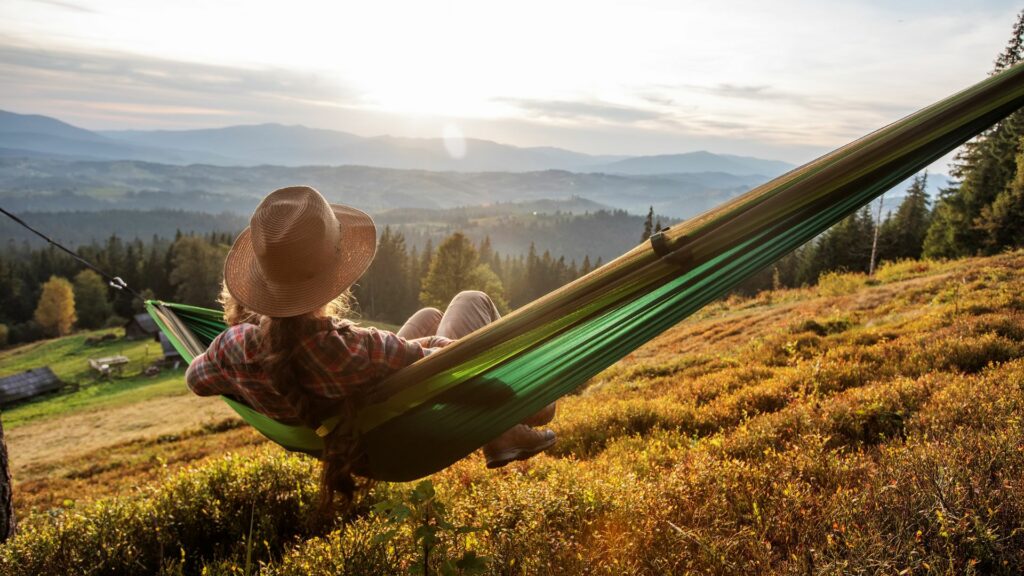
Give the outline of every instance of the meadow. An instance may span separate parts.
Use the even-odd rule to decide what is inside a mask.
[[[0,548],[0,572],[7,574],[498,574],[1018,574],[1024,572],[1024,251],[991,257],[944,262],[912,261],[884,265],[874,276],[829,273],[814,287],[770,292],[718,302],[636,351],[560,402],[553,428],[560,440],[546,455],[489,472],[478,453],[421,483],[376,485],[349,516],[328,521],[315,518],[317,463],[267,444],[226,412],[214,413],[175,432],[109,445],[14,481],[21,526],[18,537]],[[19,426],[61,423],[108,407],[46,408],[56,398],[6,413]],[[169,397],[140,397],[110,409],[144,409]],[[11,456],[17,466],[22,443],[11,442]],[[195,401],[179,393],[172,402]]]

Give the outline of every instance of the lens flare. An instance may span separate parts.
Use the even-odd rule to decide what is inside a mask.
[[[442,137],[445,148],[450,157],[457,159],[461,159],[465,157],[467,150],[467,144],[462,131],[457,125],[449,123],[445,125],[442,131]]]

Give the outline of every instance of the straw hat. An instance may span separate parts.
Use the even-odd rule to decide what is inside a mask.
[[[294,186],[276,190],[263,199],[254,212],[249,225],[236,239],[225,261],[224,270],[225,283],[232,296],[248,309],[265,316],[278,317],[295,316],[314,311],[331,301],[354,283],[369,267],[376,251],[376,232],[372,217],[359,210],[343,205],[329,204],[317,190],[307,186]]]

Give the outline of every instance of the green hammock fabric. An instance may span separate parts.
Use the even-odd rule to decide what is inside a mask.
[[[355,425],[368,454],[370,475],[376,479],[401,481],[415,479],[447,467],[554,400],[571,391],[614,362],[725,293],[751,275],[811,239],[855,210],[1024,105],[1024,67],[1018,66],[994,76],[763,185],[703,215],[673,227],[612,262],[384,380],[355,424],[329,419],[324,426]],[[224,327],[221,312],[151,300],[147,308],[187,360],[199,353]],[[318,455],[323,443],[318,435],[308,428],[282,425],[228,399],[233,408],[257,429],[286,448]]]

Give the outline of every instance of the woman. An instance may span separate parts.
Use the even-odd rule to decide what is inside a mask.
[[[326,417],[342,413],[355,419],[370,388],[387,376],[500,317],[492,301],[482,292],[463,292],[456,296],[444,314],[434,308],[421,309],[396,333],[358,326],[342,317],[348,312],[348,289],[369,267],[376,249],[376,230],[369,215],[348,206],[328,204],[321,194],[308,186],[282,188],[268,195],[255,210],[248,228],[239,235],[225,261],[222,300],[229,329],[217,337],[206,351],[190,364],[186,377],[189,388],[198,395],[228,395],[239,399],[254,409],[278,421],[317,428]],[[321,487],[324,502],[331,502],[336,491],[351,502],[361,458],[358,439],[345,431],[352,427],[338,426],[325,442]],[[554,415],[554,404],[483,447],[488,468],[533,456],[554,444],[554,432],[530,428],[548,423]]]

